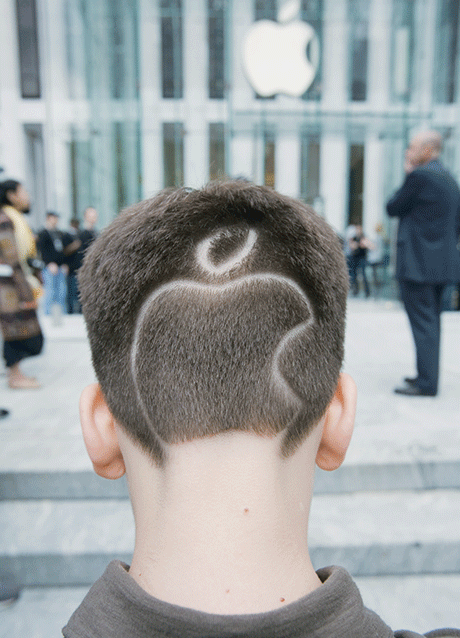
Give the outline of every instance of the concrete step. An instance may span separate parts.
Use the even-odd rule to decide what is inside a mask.
[[[460,627],[460,576],[450,575],[423,575],[421,576],[391,576],[376,578],[360,578],[356,579],[365,604],[376,612],[394,629],[409,629],[422,633],[435,628],[444,627]],[[35,638],[49,638],[53,636],[59,636],[62,628],[87,592],[87,587],[64,587],[60,588],[28,588],[23,591],[20,599],[16,604],[0,612],[0,638],[23,638],[27,636]]]
[[[310,533],[310,547],[315,567],[331,564],[342,565],[354,575],[363,576],[398,574],[460,573],[460,490],[437,490],[433,491],[366,492],[337,495],[318,495],[313,500]],[[0,519],[2,527],[0,538],[0,561],[4,570],[14,572],[24,585],[85,585],[93,582],[111,559],[118,558],[130,562],[134,541],[133,520],[130,503],[125,499],[5,501],[0,504]]]
[[[406,459],[396,462],[380,462],[376,459],[366,463],[354,460],[346,463],[335,472],[325,472],[318,469],[316,475],[315,494],[336,494],[360,491],[415,490],[450,489],[460,489],[460,459]],[[59,470],[51,470],[27,471],[15,470],[0,472],[0,500],[35,499],[81,499],[128,498],[128,490],[125,478],[115,481],[108,481],[97,476],[92,470],[71,471]]]

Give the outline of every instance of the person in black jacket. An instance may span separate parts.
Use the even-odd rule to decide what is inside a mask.
[[[396,275],[400,285],[401,297],[409,319],[415,344],[417,373],[415,378],[405,377],[406,385],[395,389],[395,393],[412,396],[436,396],[438,389],[440,341],[440,320],[442,292],[447,283],[460,281],[460,254],[457,247],[460,230],[460,190],[455,180],[438,159],[442,148],[442,138],[436,131],[426,131],[418,134],[412,139],[405,155],[406,178],[402,186],[387,203],[387,211],[390,216],[399,218]]]
[[[55,212],[49,210],[46,214],[45,227],[38,233],[37,245],[44,263],[45,267],[42,272],[45,291],[44,310],[46,315],[50,315],[52,306],[58,304],[61,313],[66,311],[67,279],[68,271],[66,247],[71,244],[72,240],[70,235],[58,229],[59,215]]]
[[[67,306],[69,315],[75,312],[81,313],[81,307],[79,299],[78,281],[77,274],[82,265],[85,254],[89,247],[96,238],[98,234],[96,227],[98,216],[97,210],[93,207],[87,207],[84,212],[84,216],[83,229],[79,229],[74,235],[76,249],[72,251],[67,260],[67,264],[69,268],[68,282]]]

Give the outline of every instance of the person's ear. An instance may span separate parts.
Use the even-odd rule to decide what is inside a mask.
[[[80,400],[80,418],[84,441],[95,471],[100,476],[110,479],[117,479],[125,474],[125,465],[118,441],[115,420],[108,407],[99,383],[93,383],[83,390]]]
[[[316,458],[316,464],[323,470],[331,471],[339,468],[344,459],[352,436],[356,411],[357,391],[355,382],[348,374],[342,373],[339,378],[335,393],[325,413],[322,435]]]

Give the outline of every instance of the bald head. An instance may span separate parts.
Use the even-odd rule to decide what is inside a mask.
[[[409,164],[412,170],[417,167],[425,164],[438,157],[442,149],[442,137],[437,131],[429,130],[427,131],[422,131],[415,135],[411,140],[408,148],[406,152],[406,163]]]

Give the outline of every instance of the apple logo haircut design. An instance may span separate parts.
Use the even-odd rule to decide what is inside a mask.
[[[196,251],[197,262],[204,271],[212,275],[220,275],[227,273],[240,264],[245,261],[251,252],[257,240],[257,234],[255,230],[249,229],[245,238],[241,236],[241,231],[237,232],[226,229],[221,229],[211,236],[201,241],[198,245]],[[223,259],[218,259],[218,255],[213,255],[213,249],[225,246],[225,243],[230,250],[230,254],[224,253]],[[231,246],[235,241],[239,243],[235,246]]]
[[[258,421],[271,414],[272,406],[278,404],[278,397],[284,398],[286,422],[290,422],[303,410],[304,400],[302,369],[296,369],[297,353],[305,341],[309,344],[316,321],[312,305],[304,291],[291,278],[271,273],[255,273],[238,277],[225,283],[205,283],[183,279],[175,280],[161,286],[147,297],[137,318],[131,354],[131,375],[138,403],[147,424],[160,442],[168,442],[164,424],[191,422],[204,427],[200,435],[206,436],[207,420],[226,423],[226,410],[241,406],[241,415],[255,414]],[[205,405],[215,404],[215,413],[202,413],[200,400],[193,395],[205,398]],[[167,405],[156,406],[157,397],[168,394]],[[248,339],[247,334],[254,334],[255,325],[259,333],[259,339]],[[218,399],[224,392],[227,400],[222,406]],[[244,370],[244,384],[239,380]]]
[[[243,46],[243,65],[248,81],[256,92],[263,97],[268,97],[280,93],[294,97],[300,97],[311,85],[317,72],[319,63],[319,42],[313,27],[307,23],[297,19],[300,9],[300,0],[290,0],[280,10],[278,14],[278,22],[267,20],[261,20],[254,23],[248,32]],[[307,46],[310,54],[310,60],[307,54]]]

